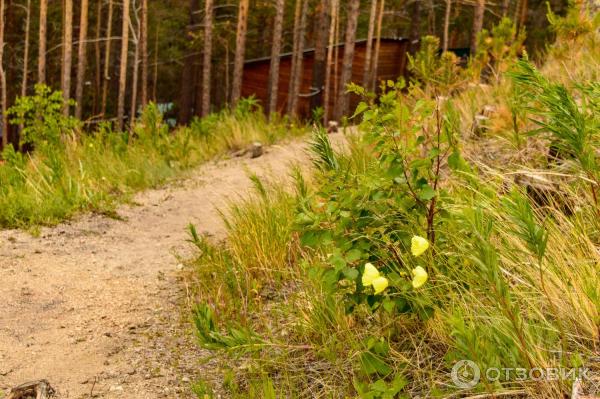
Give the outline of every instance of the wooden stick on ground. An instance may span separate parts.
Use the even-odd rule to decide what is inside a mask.
[[[47,380],[39,380],[25,383],[12,388],[8,395],[6,399],[49,399],[54,395],[55,391],[51,386]]]

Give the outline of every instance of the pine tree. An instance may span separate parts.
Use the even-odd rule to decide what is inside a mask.
[[[202,99],[201,116],[207,116],[210,112],[210,108],[211,104],[210,100],[211,88],[211,77],[212,55],[212,42],[213,20],[213,0],[206,0],[205,5],[204,34],[204,45],[202,73]]]
[[[371,68],[371,73],[369,81],[369,88],[371,91],[375,91],[376,80],[378,72],[379,60],[381,41],[381,34],[383,21],[383,17],[385,8],[385,0],[379,0],[379,9],[377,17],[376,38],[374,55],[373,60],[373,64]]]
[[[22,98],[27,95],[28,80],[29,70],[29,61],[30,39],[31,13],[31,0],[27,0],[26,7],[26,11],[25,34],[24,43],[23,66],[22,78],[21,93]]]
[[[65,7],[63,21],[63,48],[62,71],[61,89],[63,94],[63,115],[69,115],[69,107],[71,83],[72,52],[73,38],[73,0],[65,0],[64,5]]]
[[[1,87],[0,96],[0,101],[2,102],[1,109],[1,120],[0,131],[2,135],[2,148],[6,148],[8,141],[7,105],[7,100],[6,75],[4,67],[4,46],[5,42],[4,38],[5,28],[5,0],[0,0],[0,83]]]
[[[474,10],[473,25],[472,29],[470,47],[471,45],[471,54],[476,54],[477,50],[477,44],[478,36],[481,31],[483,27],[483,23],[485,10],[485,0],[477,0],[475,6]]]
[[[268,104],[267,111],[269,115],[277,111],[278,90],[279,82],[280,57],[282,41],[282,32],[285,4],[285,0],[276,0],[275,5],[275,15],[273,31],[269,76],[268,89]]]
[[[123,0],[122,32],[119,77],[118,103],[117,108],[117,120],[119,129],[122,130],[124,126],[125,98],[127,79],[128,53],[129,36],[130,8],[130,0]]]
[[[148,0],[142,0],[141,17],[140,42],[141,64],[141,103],[142,107],[146,106],[148,102],[148,79],[149,69],[148,60],[149,62],[148,53]]]
[[[308,0],[297,0],[295,29],[294,38],[294,46],[292,72],[291,72],[289,92],[287,112],[291,117],[297,117],[298,103],[303,72],[303,61],[306,26],[306,22],[308,6]]]
[[[38,83],[46,83],[46,58],[47,36],[47,9],[48,5],[47,0],[40,0],[40,10],[39,25],[38,56]]]
[[[231,104],[235,106],[240,99],[244,61],[246,40],[247,23],[248,17],[249,0],[240,0],[238,15],[238,21],[236,33],[236,46],[234,60],[233,79],[232,83]]]
[[[88,19],[88,8],[89,4],[88,0],[81,0],[80,30],[79,35],[78,58],[76,90],[76,109],[75,114],[76,118],[81,119],[82,115],[83,97],[83,90],[85,83],[85,75],[87,60],[87,41]]]
[[[445,52],[448,50],[449,34],[450,17],[451,15],[452,0],[446,0],[445,14],[444,23],[443,34],[442,51]]]
[[[317,11],[318,16],[313,68],[312,74],[311,97],[311,101],[310,106],[312,110],[323,105],[323,90],[325,81],[326,65],[326,60],[329,28],[330,22],[330,0],[320,0]]]
[[[350,0],[349,3],[348,16],[345,39],[344,52],[338,97],[338,101],[335,114],[335,119],[340,120],[348,111],[348,103],[347,84],[350,83],[352,72],[355,44],[355,40],[359,10],[360,0]]]
[[[330,10],[331,20],[329,32],[326,63],[325,80],[323,97],[324,117],[324,123],[327,123],[330,117],[331,111],[330,104],[332,96],[332,88],[335,96],[334,86],[332,80],[336,80],[336,76],[332,77],[332,73],[334,58],[334,52],[336,48],[336,36],[339,23],[339,0],[331,0],[331,6]]]
[[[105,118],[107,108],[108,90],[111,79],[110,73],[111,61],[111,47],[112,39],[111,41],[114,9],[114,5],[113,0],[108,0],[108,13],[107,20],[105,53],[104,62],[104,72],[103,74],[104,78],[102,91],[101,114]]]

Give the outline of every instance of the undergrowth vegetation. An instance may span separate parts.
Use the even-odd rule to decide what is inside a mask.
[[[81,121],[62,116],[62,96],[60,92],[52,92],[47,86],[36,86],[36,95],[18,99],[16,105],[8,111],[11,123],[22,126],[20,146],[34,150],[23,154],[10,146],[4,150],[0,167],[0,226],[5,227],[26,227],[54,224],[82,211],[92,211],[113,215],[116,204],[129,200],[133,192],[161,184],[193,166],[225,153],[241,149],[255,140],[269,145],[277,140],[302,134],[303,129],[291,127],[285,120],[267,121],[254,99],[242,100],[235,109],[223,111],[195,121],[189,126],[170,131],[157,106],[152,104],[145,109],[128,132],[113,131],[111,123],[102,123],[91,133],[83,132]]]
[[[437,55],[436,39],[423,39],[421,49],[410,61],[412,81],[384,82],[379,98],[355,86],[351,89],[365,97],[354,116],[359,132],[349,131],[344,145],[337,149],[323,130],[316,127],[311,149],[314,166],[311,174],[292,173],[295,190],[280,182],[265,183],[255,178],[256,195],[223,211],[228,235],[225,244],[214,244],[190,227],[191,241],[198,247],[199,255],[193,262],[194,301],[193,318],[201,345],[216,357],[219,375],[196,383],[195,390],[200,398],[219,394],[238,398],[315,397],[409,398],[416,397],[514,397],[559,398],[569,395],[575,382],[592,394],[598,388],[600,339],[600,144],[599,23],[581,10],[574,10],[564,18],[549,15],[559,40],[548,52],[545,66],[535,67],[521,51],[522,39],[508,20],[480,36],[480,51],[463,70],[451,54]]]

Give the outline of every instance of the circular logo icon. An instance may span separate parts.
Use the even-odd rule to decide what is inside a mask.
[[[452,381],[456,387],[466,389],[476,386],[480,379],[480,370],[478,366],[473,362],[469,360],[460,360],[453,366],[451,374]]]

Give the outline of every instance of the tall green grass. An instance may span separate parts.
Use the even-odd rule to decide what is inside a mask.
[[[13,151],[11,147],[4,152],[4,162],[0,167],[0,226],[25,228],[38,225],[52,225],[85,211],[90,211],[114,215],[115,208],[120,202],[128,201],[135,192],[162,184],[188,169],[208,160],[245,147],[255,140],[269,145],[278,140],[301,135],[304,130],[300,127],[294,127],[282,119],[269,122],[253,101],[243,101],[236,109],[223,111],[195,121],[188,127],[181,127],[171,132],[163,121],[162,116],[156,107],[152,105],[147,108],[128,133],[113,131],[109,124],[103,124],[93,133],[72,132],[63,136],[59,144],[52,146],[42,146],[30,153],[24,154]]]

